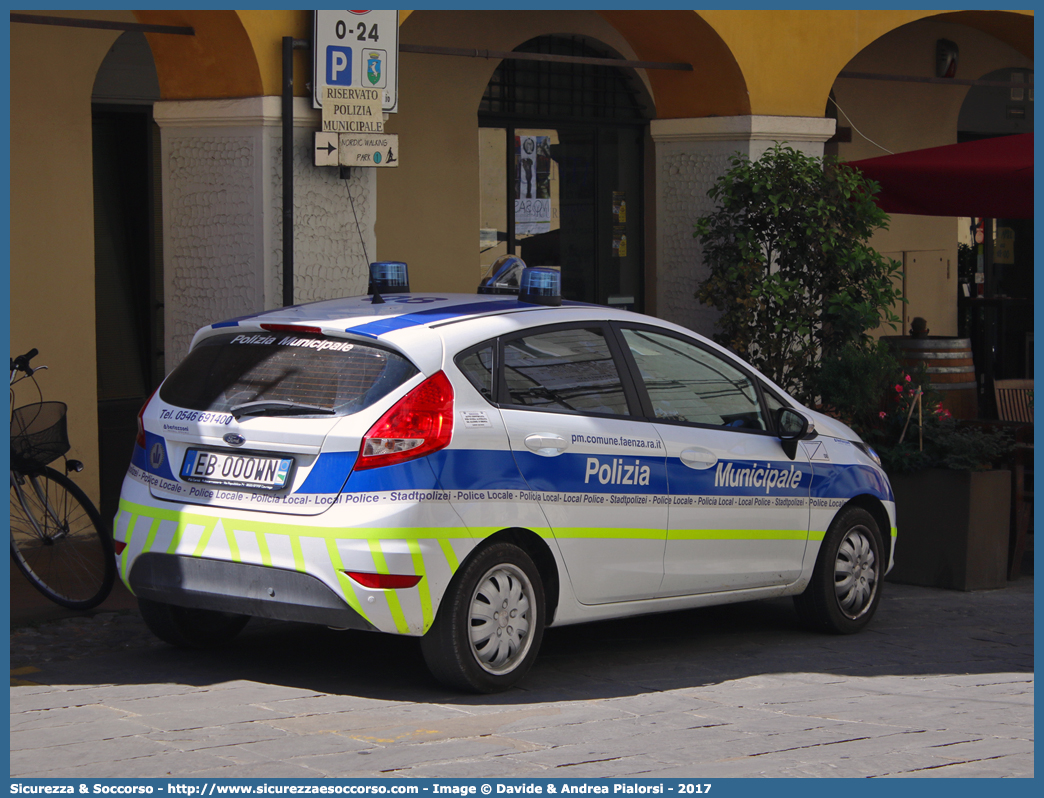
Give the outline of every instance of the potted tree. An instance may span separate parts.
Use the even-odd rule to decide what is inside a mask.
[[[997,588],[1006,584],[1009,549],[1010,471],[1000,468],[1012,451],[1013,441],[1009,431],[955,420],[934,389],[925,370],[912,374],[903,371],[886,344],[846,346],[838,355],[822,362],[817,381],[822,411],[848,423],[876,448],[893,487],[900,538],[890,581],[962,590]]]
[[[755,161],[738,154],[708,193],[718,207],[695,224],[709,273],[696,297],[721,311],[714,340],[737,352],[799,399],[846,422],[879,450],[895,491],[900,535],[892,580],[966,590],[1001,586],[1005,581],[1008,544],[1009,472],[994,468],[1012,445],[1006,434],[959,425],[942,408],[925,375],[903,373],[893,355],[869,333],[883,323],[896,329],[895,305],[902,300],[895,284],[902,265],[881,256],[868,245],[869,238],[890,221],[872,200],[880,186],[836,160],[815,158],[778,144]]]
[[[1014,447],[1010,432],[955,421],[931,390],[906,373],[893,387],[893,396],[888,409],[880,411],[882,424],[871,433],[888,474],[895,494],[900,537],[895,566],[889,577],[891,581],[963,590],[1003,588],[1008,578],[1011,473],[1002,467]]]

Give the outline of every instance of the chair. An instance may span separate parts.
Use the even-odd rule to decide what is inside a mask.
[[[1032,520],[1033,498],[1033,380],[995,380],[994,387],[999,421],[1016,422],[1016,442],[1012,467],[1012,498],[1011,535],[1009,549],[1009,580],[1019,578]]]
[[[994,385],[996,402],[998,413],[998,418],[1003,421],[1033,423],[1033,380],[1017,379],[1015,380],[995,380]]]

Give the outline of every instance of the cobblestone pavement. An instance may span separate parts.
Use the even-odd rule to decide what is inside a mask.
[[[132,610],[20,626],[11,633],[11,775],[54,777],[303,777],[330,776],[493,777],[644,777],[931,776],[1033,776],[1033,579],[1025,577],[1004,590],[966,593],[888,584],[879,613],[867,631],[851,637],[822,636],[801,630],[789,600],[775,600],[549,630],[536,665],[521,687],[498,696],[459,696],[444,691],[427,675],[415,640],[254,620],[232,646],[218,652],[182,652],[155,641]]]

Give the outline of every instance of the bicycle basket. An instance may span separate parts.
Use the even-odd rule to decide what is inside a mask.
[[[17,408],[12,412],[11,425],[11,467],[23,473],[37,470],[63,455],[71,448],[67,435],[66,404],[61,402],[40,402]]]

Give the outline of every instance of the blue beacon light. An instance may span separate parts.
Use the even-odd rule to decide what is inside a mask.
[[[561,305],[561,272],[555,269],[538,267],[528,267],[522,274],[518,301],[555,307]]]
[[[391,294],[398,293],[410,293],[408,270],[406,262],[391,261],[370,262],[370,284],[368,293],[387,293]]]

